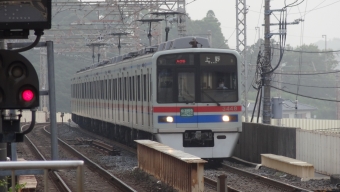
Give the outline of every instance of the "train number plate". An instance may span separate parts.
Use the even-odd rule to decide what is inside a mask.
[[[194,112],[193,108],[181,108],[180,111],[180,116],[185,117],[189,117],[194,116]]]

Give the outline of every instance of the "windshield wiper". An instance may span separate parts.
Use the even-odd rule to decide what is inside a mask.
[[[211,100],[217,104],[217,106],[220,106],[220,103],[218,102],[208,94],[202,89],[200,90]]]

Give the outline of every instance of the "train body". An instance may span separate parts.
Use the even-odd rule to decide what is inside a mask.
[[[242,130],[242,111],[240,95],[240,58],[238,53],[233,50],[209,48],[208,41],[203,38],[194,39],[186,37],[173,40],[171,43],[164,43],[156,47],[158,51],[146,53],[147,49],[143,50],[144,54],[136,53],[114,58],[109,61],[89,67],[77,72],[71,80],[72,97],[71,101],[72,120],[84,128],[112,139],[116,139],[131,144],[136,139],[152,139],[176,149],[204,158],[221,158],[230,157],[237,142],[239,135]],[[199,43],[197,48],[192,48],[194,40]]]

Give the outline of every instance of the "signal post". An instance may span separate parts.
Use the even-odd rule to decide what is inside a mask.
[[[38,44],[40,38],[43,34],[43,29],[51,29],[51,0],[39,0],[35,3],[29,0],[16,1],[8,0],[2,0],[0,3],[0,8],[4,14],[0,19],[0,39],[27,39],[31,30],[35,31],[36,38],[34,42],[28,46],[14,50],[5,50],[3,42],[0,47],[0,133],[0,161],[7,160],[7,153],[2,152],[7,150],[6,144],[18,142],[22,142],[25,134],[29,133],[33,129],[35,122],[35,115],[36,109],[39,105],[39,83],[37,74],[32,64],[23,56],[18,52],[23,52],[31,49]],[[32,118],[31,123],[28,129],[21,131],[20,125],[21,111],[28,108],[32,113]],[[6,186],[0,187],[0,191],[7,191]],[[9,115],[5,112],[9,110],[14,113]],[[11,178],[13,183],[16,178]],[[20,114],[14,115],[16,111]]]

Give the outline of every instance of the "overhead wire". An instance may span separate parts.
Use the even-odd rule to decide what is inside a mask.
[[[300,41],[300,46],[304,45],[303,44],[304,27],[304,21],[301,26]],[[302,61],[302,54],[300,51],[299,60],[299,73],[301,73]],[[297,90],[297,94],[299,93],[300,87],[299,85],[301,81],[301,77],[302,76],[298,75]],[[298,110],[297,102],[295,102],[295,114],[297,114],[297,108]],[[296,95],[296,101],[298,101],[298,95]],[[305,12],[307,8],[307,3],[306,1]],[[300,13],[301,17],[302,18],[306,18],[304,17],[303,17]],[[298,9],[301,14],[299,7],[298,8]]]
[[[340,88],[340,87],[328,86],[322,86],[308,85],[303,85],[299,84],[299,86],[303,87],[307,87],[320,88]],[[297,86],[298,84],[289,83],[280,81],[270,80],[270,81],[279,83],[284,84]]]
[[[279,73],[277,72],[273,74],[291,75],[321,75],[326,74],[339,73],[340,71],[340,70],[336,70],[338,71],[331,71],[316,73],[283,73],[281,72]]]
[[[336,102],[340,102],[340,100],[334,100],[321,98],[313,97],[309,96],[296,93],[292,92],[282,89],[278,88],[274,86],[270,85],[272,88],[283,91],[284,92],[296,95],[303,97],[309,98],[312,99],[320,100],[325,101]]]

